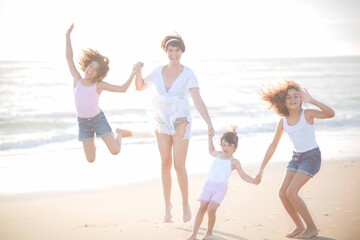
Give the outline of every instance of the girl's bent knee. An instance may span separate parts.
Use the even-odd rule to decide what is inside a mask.
[[[295,192],[290,188],[289,187],[286,191],[286,197],[290,199],[291,198],[295,198],[297,196],[297,192]]]
[[[278,193],[280,199],[287,199],[287,191],[282,189],[280,189]]]
[[[114,155],[118,155],[120,153],[120,149],[116,149],[114,150],[110,150],[110,153]]]

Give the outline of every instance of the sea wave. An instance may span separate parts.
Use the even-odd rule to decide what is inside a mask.
[[[230,125],[237,125],[239,134],[243,136],[273,132],[279,119],[260,99],[258,93],[259,88],[271,84],[275,84],[282,79],[293,79],[308,89],[313,96],[332,107],[336,112],[336,117],[332,119],[323,121],[316,121],[317,131],[332,132],[336,131],[355,132],[360,132],[360,57],[339,57],[337,58],[264,59],[232,59],[206,60],[196,61],[193,67],[199,80],[201,93],[214,124],[219,134]],[[74,105],[72,91],[72,81],[64,63],[50,62],[0,62],[0,150],[4,151],[14,149],[26,149],[58,143],[65,143],[76,141],[77,137],[76,111]],[[100,103],[104,112],[113,128],[119,127],[131,129],[136,134],[126,143],[143,143],[156,141],[147,122],[145,111],[150,99],[142,94],[130,90],[125,94],[102,94]],[[207,133],[205,124],[193,106],[193,138],[207,138]]]

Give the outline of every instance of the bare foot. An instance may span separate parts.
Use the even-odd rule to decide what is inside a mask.
[[[206,233],[206,235],[201,239],[204,240],[211,240],[212,238],[212,233]]]
[[[190,207],[188,203],[184,204],[183,205],[183,221],[184,223],[190,221],[192,217],[191,211]]]
[[[117,134],[121,136],[122,137],[128,137],[132,136],[132,132],[130,130],[122,129],[117,128],[116,130]]]
[[[187,240],[196,240],[196,236],[191,235],[191,236],[186,239]]]
[[[293,238],[298,235],[302,233],[305,229],[303,227],[301,228],[299,227],[297,228],[290,233],[286,234],[286,237],[289,238]]]
[[[172,222],[172,215],[171,213],[172,207],[171,203],[170,205],[165,207],[165,211],[164,222]]]
[[[295,236],[296,239],[306,239],[314,237],[318,235],[319,234],[319,230],[317,229],[306,229],[305,231]]]

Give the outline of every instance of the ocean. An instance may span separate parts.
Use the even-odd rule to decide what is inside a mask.
[[[360,146],[360,57],[323,57],[319,58],[231,59],[192,60],[183,63],[195,71],[200,84],[200,92],[211,116],[217,136],[232,125],[236,125],[239,138],[255,138],[272,134],[279,118],[260,98],[258,92],[259,88],[271,84],[276,84],[284,79],[296,81],[309,91],[314,98],[332,107],[336,112],[336,118],[316,121],[316,133],[324,138],[341,136],[341,139],[350,139],[354,146],[345,152],[338,151],[337,153],[352,156],[360,156],[356,146]],[[64,59],[63,61],[0,61],[0,165],[3,169],[8,166],[6,161],[16,156],[42,151],[61,151],[82,149],[81,143],[77,141],[77,123],[73,95],[72,79]],[[123,148],[155,143],[155,139],[147,122],[145,111],[152,96],[152,90],[137,92],[133,84],[126,93],[102,93],[100,104],[114,130],[118,127],[133,130],[134,136],[124,140]],[[126,81],[131,71],[132,63],[122,63],[117,67],[110,64],[110,71],[106,79],[109,83],[120,84]],[[193,106],[193,142],[207,139],[207,126]],[[144,76],[154,67],[164,63],[160,60],[145,61]],[[100,146],[100,151],[107,151],[99,138],[95,143]]]
[[[217,130],[223,130],[232,125],[237,125],[239,134],[244,135],[252,135],[265,132],[272,132],[274,128],[274,121],[279,117],[267,109],[267,104],[261,101],[257,92],[260,87],[270,84],[275,84],[283,79],[288,79],[296,81],[304,87],[317,99],[331,106],[336,112],[336,117],[330,121],[319,121],[316,131],[334,131],[341,130],[360,131],[360,57],[334,57],[332,58],[270,59],[199,60],[189,67],[195,71],[200,83],[200,91]],[[76,116],[72,91],[72,80],[65,61],[61,63],[51,62],[0,62],[0,100],[1,104],[0,131],[0,149],[2,153],[23,150],[27,151],[33,148],[44,146],[55,143],[66,143],[77,138],[77,127]],[[144,113],[151,94],[144,92],[135,92],[133,84],[127,93],[102,93],[100,104],[112,127],[126,127],[138,133],[132,139],[131,143],[138,143],[154,141],[147,124],[147,119]],[[193,113],[194,121],[193,138],[206,138],[206,126],[198,113],[194,109]],[[123,79],[115,80],[109,78],[109,82],[120,84],[126,80],[130,68],[125,73]],[[152,69],[144,69],[144,75]],[[161,63],[153,62],[153,66]]]

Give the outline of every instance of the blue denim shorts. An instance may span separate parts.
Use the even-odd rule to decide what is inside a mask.
[[[77,117],[79,129],[79,134],[78,139],[79,141],[83,141],[94,140],[94,136],[95,132],[97,137],[103,137],[107,135],[112,133],[112,130],[102,110],[99,114],[94,117],[90,118],[83,118]]]
[[[287,171],[291,171],[300,172],[312,177],[320,170],[321,164],[321,153],[319,148],[315,148],[306,152],[302,153],[293,152],[293,155],[291,160],[288,164],[287,169]]]

